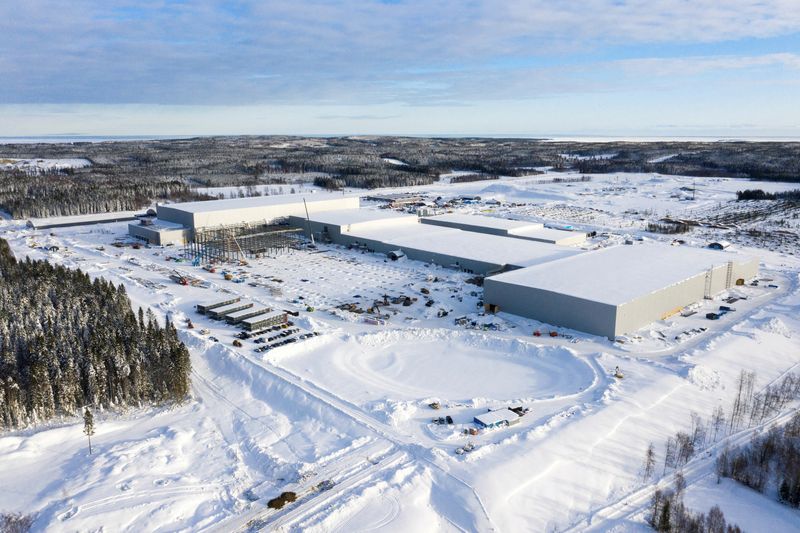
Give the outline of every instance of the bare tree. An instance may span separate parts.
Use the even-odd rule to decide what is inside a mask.
[[[713,442],[716,443],[718,434],[720,430],[725,424],[725,418],[724,411],[721,405],[718,405],[712,413],[711,424],[714,433]]]
[[[643,470],[643,481],[647,481],[653,474],[655,465],[655,451],[654,444],[650,442],[646,452]]]
[[[676,445],[675,440],[671,437],[669,437],[666,442],[664,461],[664,465],[663,474],[665,474],[668,467],[675,467],[675,461]]]

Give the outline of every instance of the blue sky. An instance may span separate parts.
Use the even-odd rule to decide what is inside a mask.
[[[110,135],[278,134],[351,134],[358,133],[488,135],[734,136],[800,136],[800,7],[797,0],[518,0],[480,1],[259,0],[217,1],[30,0],[0,4],[0,136],[63,134]]]

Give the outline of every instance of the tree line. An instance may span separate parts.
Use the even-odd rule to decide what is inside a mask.
[[[796,143],[702,143],[688,142],[630,143],[595,143],[559,142],[525,139],[370,137],[307,138],[283,136],[255,137],[246,136],[121,142],[0,145],[0,158],[83,158],[92,162],[89,167],[62,170],[38,176],[18,171],[0,171],[0,200],[0,207],[19,217],[46,216],[141,208],[153,201],[203,199],[196,189],[206,187],[263,185],[282,180],[312,183],[334,190],[343,186],[365,188],[424,185],[437,181],[440,174],[458,170],[497,176],[517,176],[537,173],[536,168],[549,167],[557,171],[576,170],[586,174],[605,172],[655,172],[699,176],[721,176],[800,181],[800,145]],[[582,158],[568,157],[577,152]],[[603,156],[612,151],[615,157]]]
[[[184,181],[173,179],[156,179],[144,180],[134,179],[100,178],[88,180],[83,176],[64,171],[51,171],[33,174],[20,171],[0,172],[0,207],[14,218],[27,218],[74,215],[115,211],[137,210],[147,207],[155,200],[182,201],[206,200],[212,197],[198,192]]]
[[[774,492],[779,502],[800,509],[800,412],[797,412],[785,426],[772,428],[764,434],[755,435],[748,444],[737,448],[724,450],[717,459],[716,467],[718,476],[733,479],[761,493]]]
[[[766,192],[761,189],[749,189],[742,191],[737,191],[737,201],[752,200],[777,200],[800,201],[800,189],[796,189],[792,190],[773,193]]]
[[[725,526],[721,511],[712,509],[707,515],[693,513],[684,507],[682,500],[683,477],[682,468],[697,454],[726,436],[745,428],[756,427],[778,414],[793,401],[800,399],[800,375],[789,373],[780,380],[756,390],[756,372],[741,370],[735,385],[735,393],[728,412],[720,405],[715,407],[707,419],[691,411],[689,430],[679,430],[665,441],[662,458],[657,455],[655,445],[651,442],[646,450],[642,468],[642,482],[647,483],[655,476],[665,476],[671,471],[675,477],[676,489],[669,491],[655,491],[648,520],[657,531],[673,531],[720,532],[739,531],[737,526]],[[724,450],[718,458],[717,469],[720,476],[736,478],[734,473],[756,488],[767,486],[767,471],[776,473],[786,465],[786,474],[773,479],[787,496],[787,502],[793,505],[793,491],[797,490],[800,498],[800,414],[796,414],[785,431],[772,429],[765,438],[755,437],[750,446],[739,451]],[[788,437],[779,444],[778,437],[783,435]]]
[[[178,338],[176,329],[169,321],[162,327],[151,310],[134,312],[123,285],[115,286],[102,278],[91,279],[86,273],[43,261],[16,260],[5,240],[0,239],[0,429],[18,428],[36,424],[58,416],[75,416],[84,406],[103,407],[138,406],[144,404],[183,400],[189,392],[190,357],[187,348]]]
[[[688,430],[680,430],[665,441],[662,459],[658,460],[654,444],[650,443],[646,451],[642,472],[643,482],[647,482],[655,474],[657,466],[661,465],[661,475],[666,475],[669,470],[678,471],[699,452],[716,443],[719,439],[743,429],[757,426],[777,414],[791,402],[800,398],[800,375],[789,373],[778,382],[767,385],[760,391],[755,390],[756,372],[742,370],[737,379],[734,398],[727,414],[722,406],[718,404],[707,419],[694,412],[690,412],[690,425]]]
[[[712,506],[708,513],[696,513],[687,508],[683,501],[683,492],[686,486],[685,480],[680,473],[676,473],[674,489],[656,490],[651,499],[649,513],[647,519],[649,525],[658,532],[669,533],[742,533],[741,529],[737,524],[728,523],[721,508],[716,505]]]

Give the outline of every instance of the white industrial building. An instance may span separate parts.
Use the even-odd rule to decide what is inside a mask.
[[[484,280],[484,302],[496,306],[499,310],[553,324],[612,338],[618,335],[632,332],[654,321],[664,319],[678,312],[684,307],[720,292],[757,275],[758,260],[749,256],[682,246],[672,247],[656,244],[643,244],[632,246],[618,246],[585,253],[489,277]]]
[[[512,220],[482,215],[476,215],[453,213],[421,218],[422,223],[481,233],[531,240],[561,245],[579,245],[585,242],[587,235],[583,232],[571,231],[547,228],[541,223]]]
[[[318,213],[323,211],[356,208],[360,206],[359,196],[349,196],[331,193],[315,193],[252,197],[239,199],[229,199],[158,205],[158,219],[179,224],[191,229],[246,223],[268,222],[293,215],[304,216],[307,208],[309,213]]]
[[[290,217],[290,224],[310,230],[315,238],[346,245],[358,247],[374,252],[387,253],[399,250],[410,259],[427,262],[480,274],[487,274],[534,265],[580,253],[580,250],[538,242],[525,241],[509,237],[466,231],[420,223],[418,217],[387,210],[352,210],[330,211],[311,215],[309,220],[302,216]]]
[[[321,242],[329,242],[389,254],[487,276],[484,281],[484,302],[489,308],[611,338],[637,330],[653,321],[666,318],[685,307],[757,275],[758,260],[734,252],[650,244],[641,244],[588,251],[575,247],[586,239],[583,233],[544,228],[541,224],[479,215],[454,214],[422,218],[386,209],[360,209],[358,197],[318,193],[310,195],[287,195],[176,204],[159,206],[157,220],[130,225],[130,233],[158,244],[185,242],[208,249],[195,252],[212,256],[221,248],[235,253],[245,247],[256,253],[263,235],[268,247],[271,235],[303,231]],[[277,319],[257,308],[232,316],[250,329]],[[251,303],[222,302],[206,311],[211,317],[220,317],[254,307]],[[250,232],[231,233],[200,242],[205,233],[225,232],[240,225]],[[268,225],[278,219],[286,219],[295,229]]]
[[[163,246],[170,245],[182,245],[186,243],[190,235],[190,229],[180,224],[157,219],[143,218],[137,223],[132,223],[128,225],[130,235],[146,241],[151,244]]]
[[[329,193],[313,193],[252,197],[248,198],[215,200],[157,205],[157,219],[144,223],[129,224],[129,234],[157,245],[184,244],[193,238],[194,232],[199,229],[218,227],[240,224],[268,224],[273,221],[294,215],[305,216],[307,210],[309,214],[331,210],[352,209],[360,207],[360,197]]]

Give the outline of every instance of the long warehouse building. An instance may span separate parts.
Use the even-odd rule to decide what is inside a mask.
[[[497,235],[466,231],[420,223],[418,216],[401,214],[390,210],[351,209],[347,210],[322,212],[311,216],[310,222],[300,216],[290,217],[289,223],[298,227],[309,227],[315,238],[330,242],[357,247],[380,253],[400,252],[410,259],[431,263],[483,275],[521,268],[562,258],[581,253],[578,249],[537,242],[526,241]]]
[[[250,224],[268,224],[276,220],[295,215],[305,217],[307,213],[314,214],[330,210],[355,209],[360,206],[360,197],[329,193],[315,193],[311,194],[294,194],[167,204],[157,205],[157,218],[153,220],[144,220],[139,223],[129,224],[129,231],[131,235],[157,245],[180,245],[191,242],[198,230],[235,225]]]
[[[422,223],[469,231],[562,245],[579,245],[585,243],[587,233],[547,228],[541,223],[520,221],[482,215],[451,213],[442,215],[420,218]]]
[[[611,247],[489,277],[484,280],[484,302],[499,310],[545,322],[611,338],[637,330],[654,321],[665,319],[689,305],[721,292],[756,276],[758,271],[758,259],[749,256],[682,246],[674,247],[657,244]]]

